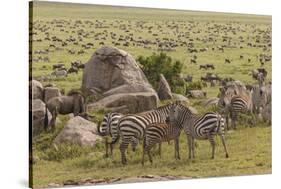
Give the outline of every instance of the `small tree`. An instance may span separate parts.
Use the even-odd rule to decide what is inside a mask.
[[[170,85],[172,91],[181,93],[186,90],[180,90],[181,87],[185,88],[185,82],[181,79],[179,77],[183,67],[183,64],[179,61],[177,61],[173,62],[171,57],[166,55],[167,54],[160,52],[162,53],[158,54],[153,53],[151,56],[147,57],[140,56],[136,59],[141,65],[144,73],[149,81],[156,90],[157,90],[160,77],[160,74],[163,74]]]

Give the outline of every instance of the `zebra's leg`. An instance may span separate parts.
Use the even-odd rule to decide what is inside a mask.
[[[159,143],[158,154],[161,159],[161,150],[162,146],[161,148],[162,144],[161,142]]]
[[[113,146],[115,145],[110,143],[110,154],[112,158],[113,156]]]
[[[237,117],[238,117],[237,113],[232,112],[231,115],[231,127],[234,129],[236,129],[236,125]]]
[[[223,144],[226,155],[226,159],[227,158],[229,157],[227,149],[225,142],[225,138],[224,134],[220,134],[222,143]]]
[[[152,164],[153,162],[152,157],[150,151],[151,148],[149,146],[146,150],[148,154],[150,163]]]
[[[226,118],[226,127],[228,131],[229,129],[229,115],[227,113]]]
[[[255,114],[252,112],[250,112],[250,115],[253,122],[253,126],[256,126],[257,122],[257,119],[256,114]],[[252,127],[251,123],[250,126],[251,127]]]
[[[215,151],[215,143],[213,135],[210,133],[207,134],[207,135],[211,145],[212,149],[212,157],[210,158],[214,159]]]
[[[191,149],[191,136],[187,135],[188,148],[189,154],[188,156],[190,160],[191,158],[191,152],[192,154]]]
[[[138,144],[138,139],[137,138],[133,138],[132,142],[131,143],[132,147],[132,151],[135,152],[136,150],[136,148]]]
[[[177,138],[174,140],[175,146],[175,159],[180,159],[179,148],[179,138]]]
[[[121,159],[123,165],[127,164],[126,153],[125,155],[126,149],[127,149],[129,144],[130,138],[122,138],[122,141],[120,145]]]
[[[143,148],[142,161],[142,166],[144,166],[144,161],[146,150],[146,139],[144,136],[143,143]]]
[[[105,157],[108,158],[109,157],[108,152],[108,140],[106,136],[105,141],[105,149],[106,153],[105,151]]]
[[[191,145],[192,157],[194,160],[195,156],[195,141],[194,137],[191,137]]]

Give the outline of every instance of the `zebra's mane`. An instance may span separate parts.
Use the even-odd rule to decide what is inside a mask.
[[[164,105],[150,110],[143,112],[137,114],[139,115],[143,115],[148,114],[155,111],[159,111],[167,109],[169,109],[172,104],[166,104],[168,105]]]

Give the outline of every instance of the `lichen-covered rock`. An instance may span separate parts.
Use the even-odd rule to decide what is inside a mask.
[[[205,92],[201,90],[190,90],[189,92],[188,90],[188,95],[193,98],[205,98],[206,96],[206,92]]]
[[[169,85],[163,74],[160,74],[160,78],[158,91],[157,91],[159,99],[162,100],[172,99],[172,93]]]
[[[93,108],[97,107],[101,108],[108,108],[114,111],[125,113],[133,113],[145,111],[151,108],[156,108],[159,100],[157,94],[134,59],[129,53],[114,47],[107,46],[103,46],[96,50],[90,60],[85,65],[83,73],[82,89],[88,94],[93,95],[94,99],[99,100],[88,107]]]
[[[33,80],[29,82],[31,95],[32,99],[38,99],[43,100],[43,93],[44,89],[42,84],[38,81],[37,80]]]
[[[96,50],[90,60],[86,63],[84,68],[83,73],[82,89],[89,91],[93,90],[99,92],[103,94],[103,96],[108,96],[113,94],[122,93],[148,92],[155,92],[142,71],[132,56],[128,53],[120,49],[113,47],[107,46],[103,46]]]
[[[97,140],[101,140],[101,139],[100,135],[99,137],[97,131],[97,126],[96,124],[85,119],[79,116],[76,116],[71,119],[67,122],[65,126],[62,130],[57,136],[54,140],[55,145],[56,144],[65,143],[69,143],[79,145],[88,145],[93,146],[96,144]]]
[[[43,101],[39,99],[34,99],[36,100],[32,100],[32,109],[30,110],[32,115],[32,132],[33,136],[35,136],[43,132],[45,128],[45,124],[49,124],[51,120],[52,117],[50,113],[46,108],[46,106],[44,102]],[[47,111],[47,117],[46,114],[46,109]],[[48,123],[44,122],[47,121],[48,121]]]
[[[189,99],[186,97],[180,94],[172,93],[172,95],[173,99],[177,101],[181,101],[186,103],[189,104]]]
[[[111,110],[111,111],[123,113],[137,113],[147,111],[156,108],[158,99],[157,95],[154,93],[144,92],[146,93],[131,93],[117,94],[106,97],[94,103],[88,105],[88,110],[93,110],[101,108],[106,108]]]

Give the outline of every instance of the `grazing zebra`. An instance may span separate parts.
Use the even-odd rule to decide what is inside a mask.
[[[253,112],[253,105],[252,92],[248,91],[237,93],[235,90],[234,93],[226,93],[228,92],[224,90],[226,89],[221,89],[221,95],[219,100],[218,105],[224,107],[223,111],[226,115],[226,119],[227,129],[228,127],[228,115],[230,116],[231,120],[231,127],[235,129],[236,129],[236,124],[239,112],[240,113],[245,113],[249,112],[253,121],[254,121],[254,126],[256,120],[254,115]]]
[[[133,141],[140,140],[142,139],[144,135],[144,131],[147,126],[152,123],[164,123],[166,122],[166,118],[168,115],[169,109],[171,105],[172,104],[168,104],[168,105],[163,106],[153,110],[137,114],[132,114],[123,116],[119,121],[118,126],[119,131],[117,137],[113,139],[112,144],[116,143],[120,136],[121,138],[121,142],[120,147],[122,165],[127,163],[125,152],[129,144]],[[159,153],[161,149],[159,147]]]
[[[117,129],[119,119],[124,115],[120,113],[108,113],[104,115],[103,121],[99,124],[98,125],[98,132],[101,136],[105,137],[105,148],[106,150],[105,157],[107,157],[109,156],[108,151],[108,145],[110,145],[110,154],[112,157],[113,153],[113,144],[111,144],[111,142],[108,142],[108,137],[106,136],[110,136],[112,141],[112,139],[117,137],[118,133],[118,127]]]
[[[200,140],[208,139],[212,147],[212,158],[214,158],[215,146],[214,135],[219,134],[221,138],[224,148],[226,154],[226,158],[228,158],[228,152],[225,144],[224,129],[224,120],[220,114],[212,112],[205,113],[204,115],[197,115],[192,113],[189,108],[183,105],[179,104],[175,104],[170,108],[169,119],[173,124],[182,125],[187,136],[188,141],[189,153],[189,159],[194,158],[194,148],[195,144],[194,139],[202,139]]]
[[[168,143],[170,140],[174,140],[175,148],[175,157],[176,159],[180,159],[179,150],[179,139],[180,133],[182,129],[182,125],[173,125],[170,123],[153,123],[149,125],[148,125],[145,130],[143,144],[143,148],[142,165],[144,165],[144,159],[145,153],[147,153],[149,157],[150,162],[152,163],[152,157],[150,153],[151,148],[156,144],[159,143],[167,141]]]

